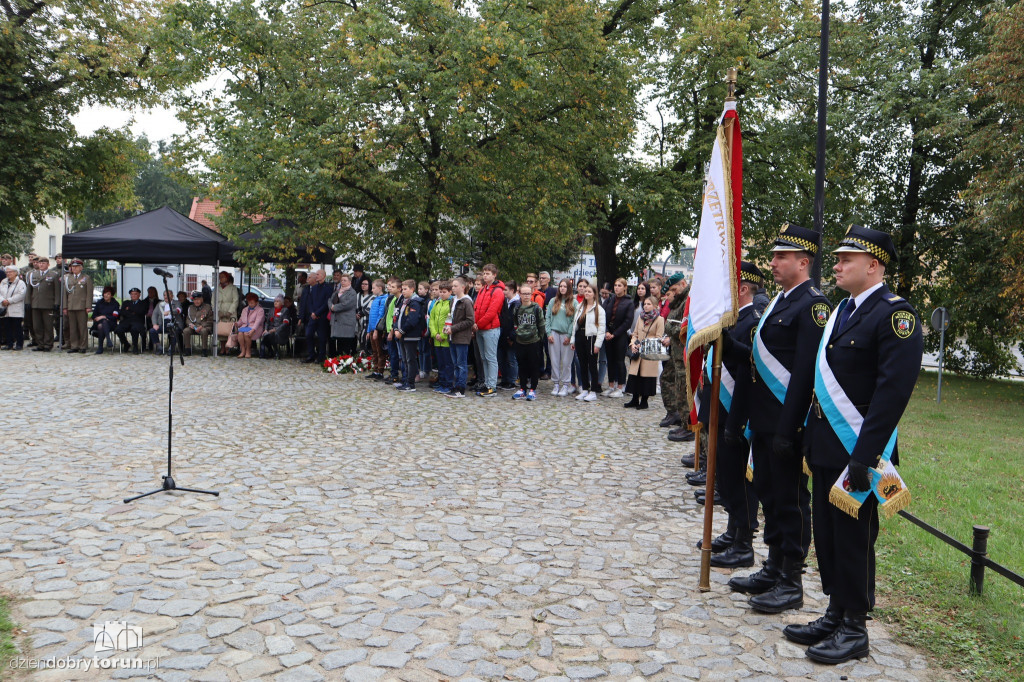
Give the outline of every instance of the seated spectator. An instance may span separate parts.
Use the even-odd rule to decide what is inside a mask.
[[[102,354],[104,350],[104,345],[111,346],[110,337],[114,333],[120,313],[120,307],[117,301],[113,296],[114,292],[113,287],[105,286],[102,292],[102,298],[94,304],[92,315],[93,325],[91,334],[98,338],[98,348],[95,354]]]
[[[7,350],[22,350],[24,342],[23,327],[25,312],[24,303],[28,286],[19,277],[19,270],[13,263],[11,258],[5,254],[4,259],[7,263],[4,270],[5,278],[0,284],[0,304],[2,308],[3,316],[0,320],[3,332],[2,337],[3,347]]]
[[[149,306],[146,301],[140,300],[141,290],[137,288],[130,288],[129,293],[130,299],[122,303],[115,332],[122,344],[122,349],[129,345],[126,334],[130,333],[132,339],[131,348],[132,354],[141,354],[140,339],[147,327]]]
[[[209,339],[214,330],[214,316],[211,305],[204,303],[202,291],[197,291],[192,294],[192,304],[186,312],[185,327],[183,333],[183,347],[186,355],[191,356],[192,351],[191,338],[193,334],[199,334],[201,338],[203,358],[208,356]]]
[[[274,308],[267,317],[264,324],[263,334],[260,338],[259,354],[261,358],[273,356],[280,359],[279,346],[286,345],[294,325],[293,315],[290,306],[286,307],[286,298],[279,294],[274,301]]]
[[[157,303],[150,316],[151,326],[149,332],[151,350],[155,354],[160,354],[164,351],[161,341],[161,336],[166,335],[169,341],[167,350],[172,356],[175,352],[178,339],[175,329],[175,323],[182,326],[181,308],[177,301],[173,301],[170,291],[165,291],[163,301]]]
[[[246,305],[241,311],[237,324],[237,337],[240,351],[239,358],[252,358],[253,339],[261,339],[263,332],[265,313],[263,309],[259,304],[259,297],[254,292],[250,292],[245,296]]]
[[[155,285],[147,288],[147,294],[144,300],[147,305],[146,316],[147,321],[151,320],[155,310],[160,306],[161,298]],[[145,334],[142,338],[142,351],[153,348],[152,339],[152,334]]]

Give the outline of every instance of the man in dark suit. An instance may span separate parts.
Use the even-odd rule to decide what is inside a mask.
[[[883,282],[886,269],[895,263],[898,254],[888,233],[852,225],[836,250],[839,259],[833,269],[837,287],[851,294],[836,308],[837,319],[829,325],[829,336],[820,346],[816,360],[815,391],[807,427],[805,445],[813,477],[813,515],[815,547],[823,589],[830,599],[825,615],[806,625],[789,625],[784,632],[791,641],[811,645],[806,655],[819,663],[835,664],[869,655],[869,643],[865,624],[867,612],[874,607],[875,564],[874,545],[878,531],[878,497],[870,493],[858,510],[856,519],[830,502],[829,492],[848,466],[844,488],[854,492],[873,490],[870,468],[879,468],[884,458],[898,464],[895,440],[890,441],[912,394],[920,370],[923,345],[920,321],[914,308],[906,300],[892,293]]]
[[[310,275],[308,280],[311,285],[308,291],[303,294],[302,316],[305,328],[308,354],[303,363],[324,362],[327,354],[327,345],[330,329],[330,324],[327,317],[330,298],[333,292],[333,285],[326,283],[326,274],[324,270],[318,270]]]
[[[803,472],[802,442],[804,422],[810,405],[814,372],[814,356],[831,308],[827,299],[813,286],[809,275],[810,267],[820,247],[820,233],[788,223],[783,225],[774,243],[771,267],[774,280],[782,289],[765,311],[754,334],[752,353],[754,371],[750,393],[749,427],[753,433],[751,445],[754,467],[754,486],[765,516],[764,540],[769,550],[769,558],[761,570],[749,576],[730,580],[729,585],[734,590],[754,595],[748,600],[752,608],[763,613],[778,613],[803,606],[802,572],[811,539],[809,478]]]
[[[748,405],[751,382],[750,361],[749,353],[735,352],[737,342],[746,348],[761,316],[753,304],[754,295],[765,283],[765,277],[758,267],[752,263],[744,261],[741,265],[741,278],[738,289],[739,315],[737,322],[723,337],[724,348],[729,348],[729,352],[723,354],[722,382],[723,388],[718,425],[718,463],[716,473],[716,484],[728,516],[727,532],[712,541],[711,566],[725,568],[753,567],[754,559],[752,540],[758,524],[757,517],[758,501],[752,483],[746,480],[749,445],[743,435],[748,419]],[[710,428],[711,378],[705,374],[701,396],[699,422]]]
[[[117,326],[115,331],[120,340],[123,347],[128,346],[127,333],[131,334],[132,341],[131,348],[133,354],[140,354],[141,350],[139,345],[140,337],[145,331],[148,321],[149,302],[141,300],[141,290],[134,287],[129,290],[129,300],[124,301],[121,308]]]

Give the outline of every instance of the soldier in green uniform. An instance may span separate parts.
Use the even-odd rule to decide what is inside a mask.
[[[664,364],[666,368],[671,365],[671,374],[673,381],[672,389],[676,396],[678,412],[681,418],[680,425],[668,433],[668,440],[675,442],[688,442],[694,440],[694,434],[689,425],[689,418],[692,407],[688,395],[686,383],[685,338],[685,306],[689,291],[689,286],[685,281],[681,273],[677,273],[669,279],[670,285],[675,291],[675,297],[672,301],[666,323],[666,332],[671,340],[670,351],[671,361]]]
[[[667,413],[665,421],[670,425],[681,424],[681,408],[679,404],[679,396],[676,390],[676,385],[674,365],[671,361],[665,361],[663,365],[660,379],[662,400]],[[676,311],[681,315],[683,299],[679,296],[679,290],[675,285],[682,280],[682,274],[672,276],[665,295],[669,298],[669,315],[667,319],[673,319],[672,313]],[[679,324],[669,324],[666,320],[666,339],[671,350],[671,341],[674,334],[678,334]],[[678,323],[678,316],[674,318]]]
[[[37,345],[35,351],[51,352],[54,341],[53,328],[54,308],[60,299],[58,291],[60,274],[59,270],[49,268],[49,258],[41,257],[36,260],[36,270],[26,272],[26,282],[31,290],[33,327]]]
[[[27,289],[25,301],[24,337],[28,342],[28,347],[33,347],[37,345],[32,323],[32,287],[27,286],[28,282],[27,275],[36,270],[36,262],[38,258],[37,254],[29,252],[28,257],[28,265],[20,269],[20,278],[26,282]]]
[[[87,346],[87,319],[92,306],[93,283],[90,277],[83,273],[83,261],[79,259],[73,259],[70,265],[70,273],[64,276],[63,284],[65,293],[64,303],[65,307],[63,312],[69,321],[65,329],[70,349],[68,353],[85,353]]]

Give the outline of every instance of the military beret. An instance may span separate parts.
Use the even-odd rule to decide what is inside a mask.
[[[791,223],[785,223],[782,227],[778,236],[775,240],[772,251],[804,251],[815,257],[820,247],[822,237],[817,231],[801,227]]]
[[[133,288],[129,289],[129,294],[134,293],[140,293],[141,295],[141,291],[140,289],[136,287],[131,287]]]
[[[202,298],[203,296],[202,292],[197,290],[192,292],[190,298],[194,299],[197,298]]]
[[[898,259],[898,254],[890,235],[884,232],[852,224],[848,229],[839,246],[833,253],[856,252],[865,252],[870,254],[887,266]]]
[[[666,281],[667,286],[671,286],[683,280],[685,276],[680,272],[676,272],[669,277]]]

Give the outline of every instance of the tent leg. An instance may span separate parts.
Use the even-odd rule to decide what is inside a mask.
[[[219,318],[217,314],[219,293],[220,286],[219,283],[219,258],[215,264],[213,295],[214,329],[211,349],[213,358],[218,358],[219,338],[217,333],[217,329],[219,322]]]

